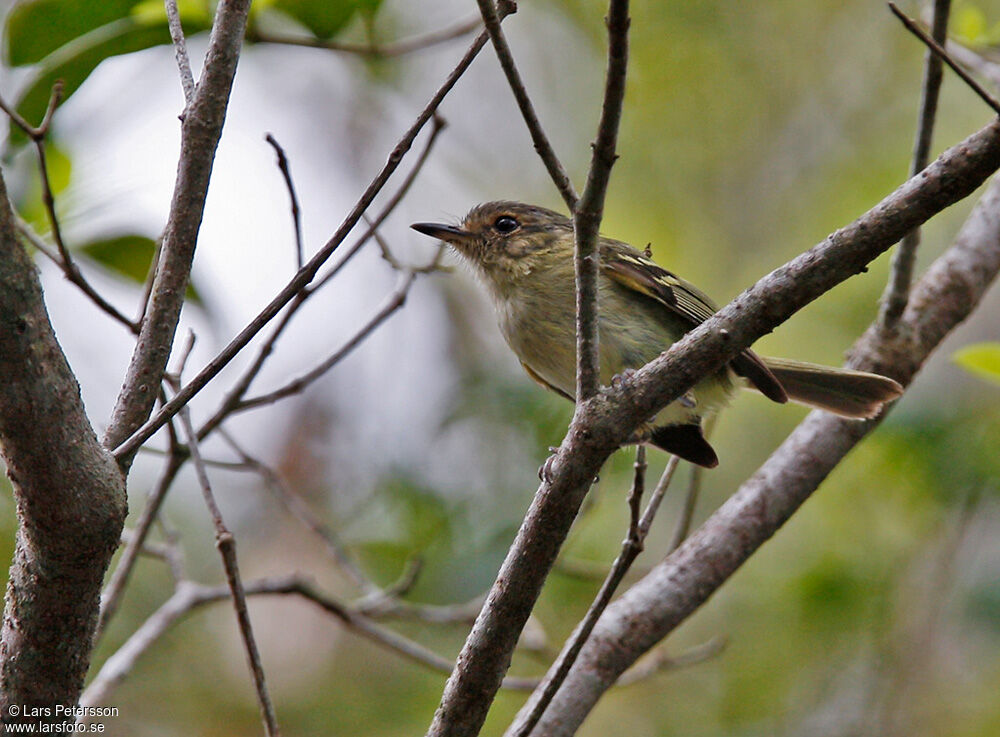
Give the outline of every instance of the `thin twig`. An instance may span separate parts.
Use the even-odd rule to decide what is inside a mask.
[[[191,421],[189,408],[185,406],[178,415],[198,481],[215,530],[216,546],[221,556],[240,631],[255,687],[259,705],[268,737],[279,737],[280,733],[271,699],[267,688],[265,676],[248,611],[245,591],[239,571],[235,539],[226,525],[212,489],[206,467],[201,456],[196,433]],[[176,374],[167,374],[164,379],[175,388],[179,385],[183,369],[194,345],[194,336],[192,332],[182,350]]]
[[[691,648],[678,655],[669,655],[664,648],[655,649],[647,656],[641,659],[618,679],[616,686],[625,686],[637,683],[665,670],[672,670],[683,668],[702,663],[719,655],[725,648],[727,642],[725,637],[715,637],[705,642]]]
[[[942,46],[924,32],[917,23],[904,14],[894,3],[888,2],[890,9],[911,33],[915,35],[948,65],[984,102],[1000,115],[1000,102],[990,94],[969,75],[950,55]]]
[[[704,471],[703,467],[692,465],[687,488],[681,510],[678,516],[672,536],[667,548],[668,554],[676,550],[689,534],[693,520],[694,512],[700,492]]]
[[[196,433],[191,422],[189,409],[185,406],[178,415],[185,435],[198,480],[216,532],[216,546],[220,553],[250,668],[266,732],[271,737],[280,735],[272,701],[267,688],[265,676],[247,608],[246,595],[239,572],[235,539],[226,526],[212,490],[205,465],[201,459]]]
[[[106,703],[112,692],[134,668],[140,657],[182,618],[197,608],[232,598],[232,592],[228,586],[208,586],[189,581],[182,581],[168,600],[144,622],[114,654],[108,658],[80,698],[80,705],[94,706]],[[349,629],[376,644],[420,665],[442,673],[450,673],[452,662],[413,641],[374,623],[366,616],[354,611],[348,606],[316,590],[313,585],[297,576],[275,577],[246,582],[245,596],[278,595],[293,595],[310,602],[337,618]],[[510,690],[531,691],[539,685],[538,679],[510,677],[503,680],[503,687]]]
[[[541,125],[528,94],[502,30],[497,13],[497,8],[511,7],[510,12],[515,12],[517,4],[510,0],[499,0],[495,7],[492,0],[477,0],[487,30],[489,34],[501,66],[506,76],[530,134],[536,151],[541,158],[570,212],[574,212],[577,206],[578,196],[568,175],[562,165]]]
[[[415,272],[409,272],[403,277],[401,282],[372,318],[360,329],[338,350],[311,370],[287,383],[283,386],[270,392],[243,400],[237,403],[234,412],[240,412],[260,406],[273,403],[289,396],[299,393],[309,385],[320,378],[369,336],[389,317],[402,307],[411,286],[416,276]]]
[[[53,250],[35,230],[18,213],[14,213],[15,225],[18,232],[23,238],[61,270],[65,272],[65,267],[64,263],[57,252]]]
[[[114,454],[119,461],[129,457],[170,418],[226,366],[315,276],[317,272],[356,224],[391,175],[397,168],[422,127],[432,118],[437,107],[470,65],[487,41],[485,30],[476,39],[461,60],[438,89],[390,154],[387,162],[371,182],[336,232],[327,243],[244,329],[155,415],[116,447]]]
[[[705,469],[692,463],[686,491],[680,512],[676,521],[674,530],[667,548],[668,554],[676,549],[686,538],[690,531]],[[715,425],[718,415],[710,415],[703,424],[703,432],[706,438],[710,437]],[[676,462],[676,458],[672,458],[670,462]]]
[[[366,231],[329,272],[314,283],[302,288],[292,301],[271,333],[261,346],[255,359],[226,394],[219,407],[199,430],[199,440],[203,439],[231,414],[261,370],[265,362],[273,352],[276,344],[298,310],[309,298],[325,285],[374,234],[377,226],[392,212],[412,183],[426,160],[437,136],[447,123],[435,113],[432,120],[432,128],[424,147],[416,162],[396,192],[371,223]]]
[[[407,265],[398,260],[393,253],[388,243],[376,229],[377,225],[365,216],[365,221],[372,233],[372,238],[378,246],[382,257],[394,270],[422,274],[437,272],[451,272],[452,268],[441,265],[441,261],[447,249],[447,244],[441,243],[435,251],[434,257],[424,265]]]
[[[291,211],[294,229],[296,250],[296,269],[301,270],[304,262],[300,207],[291,174],[288,161],[284,150],[271,133],[267,133],[265,139],[275,151],[277,158],[277,164],[285,182],[291,200]]]
[[[319,538],[336,564],[364,594],[383,591],[361,571],[346,550],[338,535],[328,526],[321,522],[301,497],[289,487],[275,470],[257,458],[249,454],[224,428],[219,431],[223,438],[240,458],[245,468],[259,475],[273,495],[285,509],[307,529]]]
[[[337,534],[316,516],[302,498],[291,489],[274,469],[248,453],[227,431],[220,430],[222,437],[242,460],[237,464],[228,464],[227,470],[248,471],[260,475],[269,489],[289,513],[320,539],[337,564],[363,593],[362,597],[349,605],[352,610],[374,619],[389,618],[415,620],[436,624],[471,623],[481,607],[483,596],[478,596],[466,602],[452,605],[438,605],[408,602],[398,598],[406,594],[415,582],[421,568],[419,559],[410,561],[396,582],[384,588],[371,581],[354,562]]]
[[[447,674],[452,672],[453,663],[413,641],[374,623],[368,618],[319,593],[309,585],[300,581],[290,593],[295,593],[313,602],[329,613],[335,616],[359,634],[374,642],[390,649],[410,660]],[[502,686],[507,689],[528,691],[538,686],[538,679],[509,677],[503,680]]]
[[[99,638],[116,612],[130,576],[153,523],[157,517],[165,497],[182,466],[187,456],[182,456],[173,450],[167,454],[166,462],[155,487],[150,494],[139,518],[102,594],[101,608],[96,637]]]
[[[596,393],[600,382],[598,338],[598,295],[599,259],[598,236],[611,169],[617,157],[616,144],[624,97],[628,56],[629,0],[611,0],[606,21],[609,36],[608,59],[602,109],[585,188],[573,212],[576,243],[575,260],[577,295],[577,378],[576,397],[578,403],[586,401]]]
[[[447,125],[446,121],[435,112],[433,117],[431,130],[424,147],[413,166],[397,190],[380,211],[377,216],[368,223],[368,227],[357,240],[330,269],[326,274],[308,287],[310,292],[318,291],[342,270],[356,253],[371,239],[375,236],[378,228],[392,212],[409,190],[428,158],[434,144],[439,134]]]
[[[101,310],[134,333],[138,333],[138,324],[130,320],[95,290],[86,279],[73,259],[62,236],[60,222],[56,211],[55,198],[48,172],[45,139],[50,128],[55,110],[61,100],[63,89],[62,81],[57,81],[53,86],[47,108],[42,121],[37,127],[32,126],[0,97],[0,107],[11,119],[32,141],[36,149],[42,197],[52,237],[59,255],[54,254],[23,219],[17,216],[17,226],[20,233],[60,268],[66,278],[75,285]]]
[[[918,124],[909,176],[914,176],[924,169],[928,163],[943,73],[942,58],[928,48],[925,57],[924,74]],[[886,329],[893,329],[906,306],[921,235],[920,229],[914,229],[902,239],[893,257],[889,282],[883,295],[880,321]],[[932,37],[940,46],[946,42],[951,0],[935,0],[932,25]]]
[[[272,43],[301,46],[354,54],[364,56],[385,58],[399,56],[418,51],[459,38],[473,31],[481,25],[481,19],[476,15],[450,27],[390,43],[380,44],[375,43],[361,44],[309,37],[263,32],[256,29],[247,37],[253,42]]]
[[[195,89],[195,83],[189,57],[187,51],[186,42],[177,3],[177,0],[165,0],[165,6],[169,29],[175,51],[175,55],[180,75],[183,92],[186,105],[190,105],[194,99]]]

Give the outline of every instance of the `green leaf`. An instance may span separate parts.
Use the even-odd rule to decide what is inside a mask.
[[[316,37],[326,39],[331,38],[344,29],[358,12],[370,18],[377,12],[382,0],[298,0],[274,0],[272,7],[288,15],[310,30]]]
[[[79,248],[79,251],[92,261],[136,284],[145,284],[156,249],[155,241],[145,236],[134,234],[125,234],[91,242]],[[193,283],[187,289],[187,299],[194,304],[204,305]]]
[[[78,249],[91,260],[101,265],[133,282],[141,284],[145,282],[156,247],[155,241],[147,237],[135,234],[128,234],[91,242]]]
[[[40,122],[47,107],[53,85],[58,80],[63,80],[63,101],[77,90],[100,63],[110,57],[130,53],[159,45],[172,43],[164,14],[157,18],[151,13],[140,13],[105,24],[67,42],[43,59],[17,105],[18,112],[30,123],[36,125]],[[190,34],[206,29],[208,25],[207,15],[192,13],[184,22],[186,32]],[[26,137],[12,125],[11,141],[16,144],[24,143]]]
[[[950,31],[967,43],[974,44],[980,43],[987,34],[987,21],[986,16],[982,9],[973,5],[966,4],[956,8],[952,17]]]
[[[91,0],[33,0],[18,3],[8,15],[4,30],[4,60],[7,65],[14,66],[36,63],[65,44],[93,30],[128,16],[134,6],[143,0],[102,0],[98,3]]]
[[[1000,342],[984,342],[978,344],[974,344],[961,349],[953,354],[952,360],[967,371],[983,379],[1000,384]]]

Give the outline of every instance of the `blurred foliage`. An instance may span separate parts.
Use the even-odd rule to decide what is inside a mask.
[[[987,385],[953,387],[961,372],[945,364],[926,400],[913,407],[908,395],[885,424],[852,453],[802,511],[664,646],[674,655],[721,636],[727,649],[706,663],[670,670],[607,695],[580,735],[904,735],[911,737],[983,737],[1000,733],[1000,503],[1000,397]],[[606,211],[605,232],[640,245],[651,242],[655,257],[722,301],[874,204],[906,176],[924,51],[877,3],[835,0],[804,3],[640,2],[632,3],[631,72],[619,154]],[[343,467],[321,468],[308,485],[323,491],[308,500],[375,581],[388,586],[416,559],[423,567],[408,599],[441,604],[466,601],[489,586],[536,483],[535,470],[562,436],[572,408],[521,377],[504,374],[464,299],[454,299],[449,312],[456,379],[432,443],[464,452],[434,455],[431,462],[451,464],[471,492],[462,497],[431,485],[425,468],[393,467],[344,504],[336,491],[364,475]],[[313,608],[283,597],[254,600],[250,607],[284,734],[413,735],[426,728],[445,679],[359,638]],[[189,616],[143,656],[112,699],[124,716],[106,723],[109,733],[122,735],[249,734],[261,729],[230,607],[222,603]],[[67,98],[105,58],[170,42],[161,1],[30,0],[16,5],[4,24],[4,63],[26,75],[15,104],[31,123],[39,122],[55,78],[65,79]],[[626,448],[610,459],[566,545],[566,565],[552,576],[535,613],[555,650],[586,609],[624,536],[633,453]],[[549,62],[522,67],[547,119],[591,133],[595,109],[543,109],[571,80],[559,77],[565,59],[596,60],[603,54],[605,1],[525,3],[509,23],[511,37]],[[251,507],[237,530],[245,577],[304,572],[345,600],[357,594],[313,539],[257,484],[243,482],[224,501]],[[768,352],[833,363],[874,316],[889,261],[881,258],[865,276],[846,283],[762,342]],[[784,437],[801,413],[748,397],[734,403],[714,437],[724,463],[705,478],[695,522],[705,519]],[[271,0],[254,3],[250,29],[286,24],[323,40],[392,20],[402,4],[372,0]],[[161,562],[145,558],[96,658],[93,672],[161,605],[173,582]],[[149,236],[118,233],[86,239],[79,253],[135,283],[144,281],[155,243]],[[207,525],[172,498],[166,514],[181,531],[188,565],[207,580],[222,580]],[[942,147],[978,128],[990,115],[972,95],[947,77],[937,138]],[[495,146],[490,128],[460,139],[462,173],[480,177],[464,184],[485,200],[507,173],[476,168]],[[972,44],[997,43],[1000,14],[995,3],[955,2],[953,29]],[[466,627],[397,622],[386,624],[449,657],[459,649]],[[683,471],[662,510],[638,569],[656,564],[672,534],[686,477]],[[969,206],[962,205],[925,227],[921,259],[932,259],[946,247]],[[997,377],[997,345],[982,344],[954,354],[962,368]],[[47,227],[36,178],[17,199],[18,210],[41,232]],[[72,163],[58,140],[49,146],[49,172],[59,194],[71,179]],[[552,191],[527,175],[528,145],[503,154],[525,192]],[[535,13],[548,13],[577,32],[573,49],[552,45]],[[483,734],[499,734],[525,697],[502,693]],[[180,2],[185,28],[191,35],[208,28],[211,2]],[[543,673],[546,658],[519,651],[512,673]],[[4,553],[12,555],[13,504],[3,493]],[[583,146],[566,159],[575,172],[590,152]],[[666,459],[651,451],[649,479],[660,472]],[[433,54],[378,62],[403,68]],[[318,166],[331,167],[320,142],[315,142]],[[996,317],[987,315],[979,329],[996,334]],[[515,112],[492,126],[520,125]]]
[[[995,383],[1000,383],[1000,342],[987,342],[968,346],[956,352],[953,357],[954,361],[972,374]]]

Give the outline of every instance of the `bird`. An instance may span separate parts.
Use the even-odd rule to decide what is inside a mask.
[[[474,206],[457,225],[425,222],[411,224],[412,229],[447,243],[471,266],[492,302],[501,333],[529,377],[548,390],[575,402],[576,380],[576,300],[573,221],[548,208],[511,201],[493,201]],[[640,439],[701,467],[717,467],[719,456],[703,435],[703,422],[728,403],[739,387],[754,389],[777,403],[792,401],[849,418],[872,418],[903,391],[893,379],[876,374],[785,359],[762,357],[747,348],[659,412],[639,429]],[[655,263],[650,256],[626,243],[603,236],[599,238],[598,327],[600,381],[607,386],[615,376],[640,368],[715,313],[717,307],[703,291]]]

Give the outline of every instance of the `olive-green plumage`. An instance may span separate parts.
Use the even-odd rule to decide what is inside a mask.
[[[412,228],[451,244],[472,266],[492,298],[503,336],[532,379],[572,401],[574,396],[576,371],[574,237],[572,221],[553,210],[504,200],[475,206],[458,226],[429,223],[414,224]],[[750,386],[777,402],[792,400],[849,417],[862,418],[875,416],[885,402],[899,396],[903,389],[893,380],[873,374],[779,359],[762,358],[745,349],[726,368],[705,379],[656,415],[648,430],[651,443],[702,466],[716,466],[718,457],[701,434],[701,421],[724,405],[738,386]],[[600,238],[599,313],[600,379],[607,385],[616,374],[643,366],[716,311],[715,305],[700,290],[667,271],[630,245],[604,237]]]

